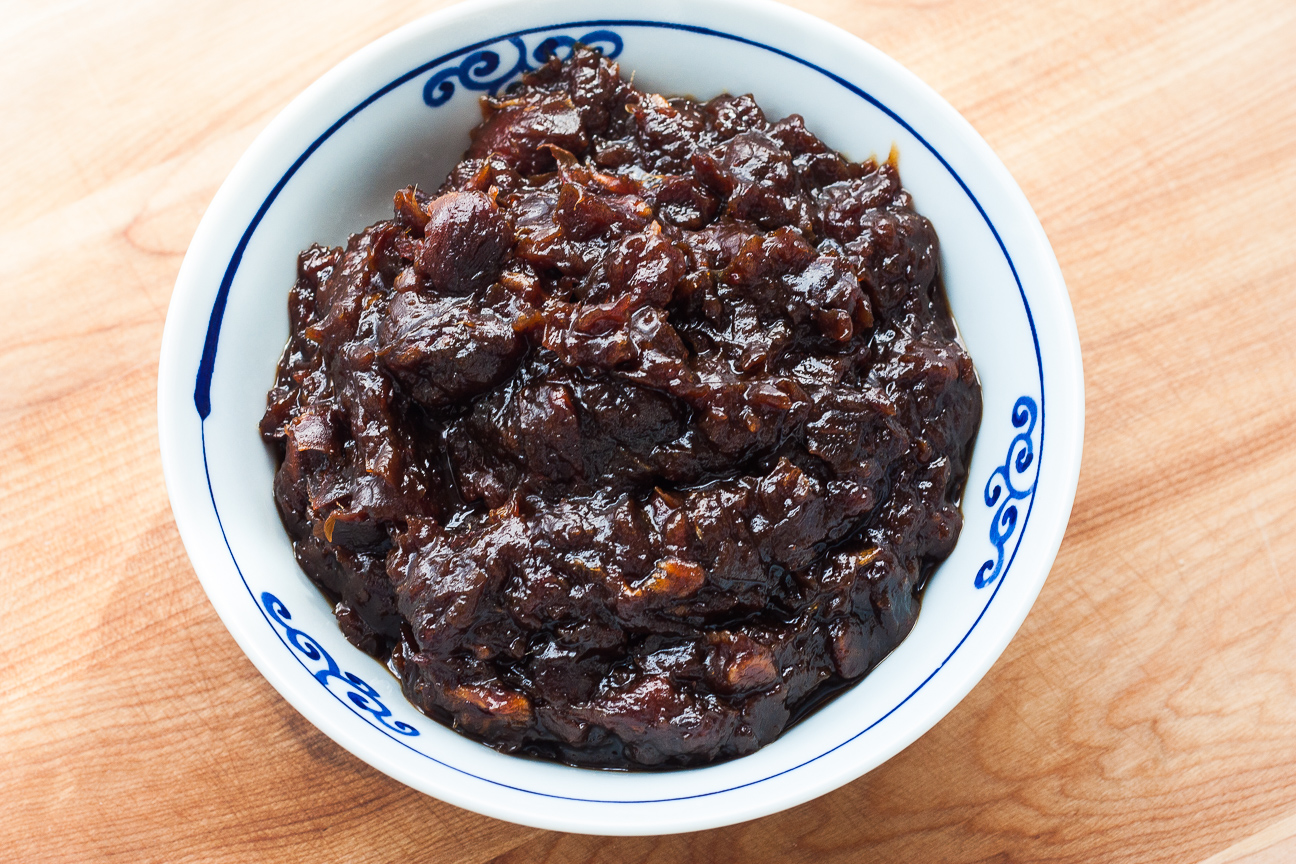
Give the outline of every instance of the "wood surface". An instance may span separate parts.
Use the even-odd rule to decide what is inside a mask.
[[[241,151],[290,98],[357,47],[440,4],[427,2],[89,0],[0,3],[0,670],[0,861],[749,862],[1296,862],[1296,287],[1296,4],[1288,0],[955,0],[800,0],[796,4],[873,42],[934,86],[986,137],[1027,193],[1055,247],[1071,292],[1084,354],[1088,415],[1084,461],[1073,517],[1054,570],[1022,630],[990,673],[943,722],[888,764],[830,795],[775,816],[721,830],[674,837],[614,839],[544,833],[468,813],[408,789],[345,753],[292,710],[247,662],[207,602],[177,536],[160,473],[154,387],[164,315],[178,267],[201,214]]]

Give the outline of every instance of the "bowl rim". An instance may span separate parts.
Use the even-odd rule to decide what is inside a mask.
[[[226,626],[262,674],[302,714],[344,748],[393,777],[443,800],[522,824],[595,833],[659,833],[719,826],[775,812],[827,792],[885,761],[944,717],[988,670],[1015,633],[1042,586],[1062,538],[1075,493],[1083,434],[1083,386],[1078,338],[1062,275],[1036,216],[1006,169],[972,127],[930,88],[890,58],[858,38],[812,16],[770,1],[706,0],[695,5],[759,12],[788,26],[817,29],[820,35],[844,42],[927,96],[942,122],[974,150],[997,188],[1020,200],[1019,214],[1054,288],[1059,289],[1061,324],[1071,337],[1050,346],[1050,360],[1056,360],[1073,391],[1077,432],[1057,456],[1065,465],[1051,532],[1040,557],[1034,584],[1019,595],[1024,599],[973,670],[946,687],[949,695],[908,740],[841,780],[840,772],[818,782],[803,783],[791,794],[771,795],[767,804],[749,804],[715,819],[697,815],[667,826],[609,825],[605,819],[545,817],[424,780],[407,767],[380,763],[355,736],[312,707],[312,700],[278,670],[281,659],[269,657],[241,631],[244,624],[227,616],[198,548],[209,547],[194,536],[205,530],[192,515],[190,492],[182,487],[180,428],[177,411],[197,411],[205,449],[203,422],[211,411],[210,390],[225,303],[244,250],[260,220],[293,174],[328,137],[372,102],[393,89],[449,61],[515,36],[582,26],[636,26],[669,27],[736,41],[781,55],[825,75],[882,110],[924,144],[969,196],[995,237],[1014,275],[1031,327],[1039,373],[1040,463],[1044,447],[1044,354],[1031,307],[1015,263],[996,226],[961,176],[931,143],[895,111],[847,79],[790,52],[750,38],[710,28],[652,17],[562,20],[501,34],[450,52],[405,73],[355,105],[303,152],[261,205],[231,257],[212,308],[191,401],[175,399],[190,343],[182,343],[180,318],[199,300],[189,286],[198,278],[195,252],[211,242],[212,226],[228,211],[235,177],[274,150],[276,139],[301,113],[330,108],[330,90],[411,34],[452,25],[456,18],[493,14],[520,5],[562,7],[564,3],[525,4],[523,0],[481,0],[453,6],[416,20],[365,46],[328,72],[295,99],[263,130],[221,187],[196,232],[177,281],[164,332],[158,391],[159,434],[168,491],[183,541],[203,585]],[[503,785],[530,794],[589,804],[643,804],[714,796],[764,782],[828,756],[893,714],[945,667],[943,662],[903,701],[855,735],[810,760],[760,780],[727,789],[672,799],[632,800],[581,799]],[[1033,494],[1012,557],[1020,548],[1036,502]],[[1006,580],[999,580],[972,628],[978,625]],[[489,783],[499,783],[452,765],[446,766]],[[208,479],[208,500],[214,512],[217,504]],[[957,652],[972,633],[970,629],[949,656]],[[227,538],[222,538],[230,559],[235,559]],[[264,595],[259,604],[272,612]]]

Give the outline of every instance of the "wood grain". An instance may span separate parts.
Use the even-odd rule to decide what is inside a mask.
[[[0,674],[6,698],[0,720],[0,860],[594,862],[1272,862],[1296,860],[1296,284],[1296,10],[1289,0],[1045,0],[802,0],[796,4],[869,40],[927,80],[969,118],[1005,161],[1040,214],[1069,282],[1084,351],[1088,413],[1084,466],[1072,522],[1051,577],[1021,632],[985,679],[940,725],[886,765],[831,795],[767,819],[691,836],[615,840],[539,832],[472,815],[404,788],[339,749],[284,703],[236,648],[204,597],[174,529],[161,477],[155,427],[156,364],[165,309],[180,261],[202,211],[243,148],[292,96],[348,53],[439,3],[81,1],[0,4],[0,568]]]

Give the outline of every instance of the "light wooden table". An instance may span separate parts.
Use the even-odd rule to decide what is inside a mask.
[[[292,95],[357,47],[439,4],[118,0],[34,3],[0,3],[0,747],[0,860],[523,862],[1296,862],[1296,224],[1296,5],[1289,0],[1081,0],[953,2],[938,0],[801,0],[799,5],[868,39],[923,77],[965,114],[1000,154],[1038,211],[1070,285],[1084,353],[1089,410],[1084,465],[1072,521],[1054,570],[1021,632],[980,685],[935,729],[880,769],[820,800],[756,822],[691,836],[618,840],[551,834],[475,816],[407,789],[345,753],[288,707],[244,658],[207,603],[181,546],[163,489],[155,430],[155,376],[163,319],[177,269],[202,211],[243,148]]]

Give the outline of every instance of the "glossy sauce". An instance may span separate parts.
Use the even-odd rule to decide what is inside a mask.
[[[981,409],[976,371],[957,339],[939,281],[937,236],[902,188],[895,161],[852,163],[825,147],[795,115],[770,123],[749,96],[722,96],[705,103],[639,92],[598,52],[578,47],[568,62],[552,61],[502,97],[486,99],[470,149],[434,197],[410,187],[395,194],[394,217],[352,236],[346,247],[303,251],[290,301],[291,334],[261,428],[281,457],[273,491],[303,569],[335,600],[338,622],[352,643],[390,662],[410,700],[426,713],[502,750],[590,766],[629,768],[687,766],[740,756],[773,740],[797,717],[866,673],[910,632],[926,577],[953,549],[962,523],[958,505]]]

